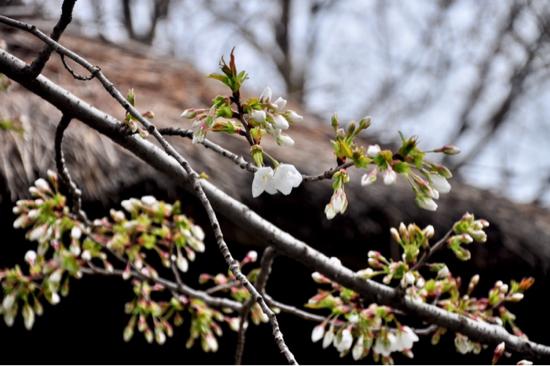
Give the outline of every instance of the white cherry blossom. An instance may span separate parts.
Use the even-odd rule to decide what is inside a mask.
[[[373,348],[373,351],[383,356],[389,356],[394,349],[394,345],[396,341],[396,339],[395,335],[390,332],[386,334],[386,338],[381,336],[377,337],[375,344]]]
[[[364,186],[370,185],[376,181],[378,172],[378,168],[374,167],[369,173],[363,175],[361,179],[361,185]]]
[[[338,188],[333,194],[329,203],[325,207],[325,213],[328,220],[333,219],[338,213],[343,214],[347,208],[348,203],[347,198],[345,192],[343,188]]]
[[[292,146],[296,143],[295,142],[290,136],[281,134],[276,138],[277,145],[278,144],[282,146]]]
[[[48,183],[45,179],[41,178],[39,178],[34,182],[34,186],[43,192],[51,192],[50,187]]]
[[[252,194],[254,198],[255,198],[262,194],[264,191],[270,194],[275,194],[276,190],[273,184],[273,178],[274,172],[271,167],[261,167],[254,173],[254,178],[252,184]]]
[[[6,295],[3,300],[2,305],[3,310],[6,311],[10,310],[13,306],[15,302],[16,298],[15,294],[11,293],[11,294]]]
[[[326,348],[331,345],[334,339],[334,329],[332,325],[331,326],[324,336],[323,339],[322,347],[325,348]]]
[[[302,180],[302,176],[299,172],[294,165],[288,164],[283,163],[278,166],[275,171],[273,177],[273,185],[277,190],[285,195],[289,195],[291,193],[292,189],[297,187],[301,184]]]
[[[337,338],[339,341],[335,345],[338,351],[340,352],[344,352],[348,351],[351,347],[353,342],[353,338],[351,332],[349,328],[347,328],[342,331],[341,338]]]
[[[352,350],[352,356],[355,361],[360,360],[364,352],[364,338],[362,334],[357,340]]]
[[[408,350],[412,348],[414,342],[417,342],[419,339],[412,329],[407,326],[404,326],[397,330],[395,339],[395,343],[393,345],[393,351],[401,351]]]
[[[37,256],[36,252],[32,250],[28,250],[30,251],[27,251],[24,257],[25,261],[30,264],[33,265],[35,261]]]

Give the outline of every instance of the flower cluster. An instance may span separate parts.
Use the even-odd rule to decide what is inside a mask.
[[[426,262],[432,251],[443,247],[444,243],[456,253],[455,243],[458,237],[469,236],[471,240],[482,243],[486,240],[486,233],[482,230],[489,225],[485,220],[477,219],[468,213],[453,225],[452,230],[447,234],[433,247],[430,241],[435,235],[434,229],[430,224],[423,229],[414,224],[405,225],[401,224],[398,229],[391,228],[391,236],[399,245],[402,252],[402,260],[396,261],[387,258],[378,251],[368,251],[368,267],[357,272],[358,277],[368,280],[380,279],[383,284],[401,286],[405,295],[412,299],[435,305],[448,311],[501,326],[508,327],[518,336],[524,336],[515,323],[515,316],[505,307],[505,303],[514,303],[522,300],[525,292],[533,283],[533,278],[526,278],[519,282],[511,281],[510,286],[498,280],[486,297],[475,297],[474,292],[479,281],[478,275],[472,277],[466,289],[461,291],[461,278],[453,276],[446,264]],[[319,289],[317,294],[310,299],[306,306],[315,309],[328,309],[330,313],[326,320],[314,328],[312,335],[313,342],[323,339],[323,347],[334,346],[343,357],[351,350],[353,358],[357,360],[367,356],[371,350],[376,362],[380,356],[383,363],[393,363],[392,353],[400,352],[407,356],[412,356],[411,347],[419,338],[412,329],[400,323],[395,312],[391,308],[374,304],[365,307],[363,300],[355,291],[346,288],[315,271],[311,276],[315,282],[330,289]],[[463,334],[455,333],[455,345],[458,353],[481,352],[483,345],[469,339]],[[447,329],[440,327],[433,330],[432,343],[436,345]],[[424,266],[429,271],[423,272]]]
[[[453,176],[448,169],[442,165],[429,162],[425,158],[427,152],[423,151],[418,148],[418,142],[416,137],[405,138],[401,133],[401,146],[395,154],[389,150],[383,150],[377,145],[370,145],[367,149],[366,155],[373,160],[374,166],[368,173],[363,176],[361,181],[362,185],[368,185],[375,182],[379,173],[382,175],[384,183],[388,185],[395,182],[398,174],[404,176],[411,186],[416,196],[416,201],[420,208],[433,211],[437,210],[437,205],[434,200],[438,199],[441,194],[448,193],[451,187],[447,180]],[[456,147],[449,145],[430,151],[450,155],[457,154],[459,151]]]
[[[401,134],[401,146],[395,153],[388,149],[382,150],[378,144],[369,145],[365,148],[356,141],[359,133],[369,127],[371,123],[370,117],[365,117],[357,123],[351,121],[346,130],[341,127],[338,118],[334,115],[331,122],[335,132],[335,139],[331,141],[337,162],[341,165],[350,162],[354,166],[367,172],[361,177],[361,185],[367,186],[376,182],[378,176],[382,177],[384,184],[390,185],[396,182],[398,175],[405,177],[415,193],[417,204],[422,208],[429,210],[436,210],[437,206],[434,200],[439,198],[439,195],[450,191],[451,187],[447,180],[452,177],[450,171],[442,165],[430,162],[425,159],[427,151],[423,151],[418,148],[416,137],[406,138]],[[345,169],[341,169],[333,175],[333,195],[330,202],[325,208],[325,212],[328,219],[334,218],[336,214],[345,212],[348,203],[344,188],[344,185],[350,181]],[[442,153],[451,155],[459,152],[457,148],[449,144],[443,147],[428,152]]]
[[[182,325],[184,310],[191,318],[191,331],[187,346],[191,347],[198,338],[204,351],[216,351],[218,347],[216,337],[222,334],[220,322],[227,323],[231,329],[237,330],[236,318],[211,308],[200,300],[173,295],[169,301],[158,300],[152,295],[157,294],[159,299],[166,298],[167,289],[160,283],[150,283],[158,277],[158,273],[150,262],[149,254],[155,254],[165,267],[174,266],[182,272],[187,272],[190,261],[195,260],[196,254],[205,250],[203,230],[182,213],[179,202],[172,204],[160,201],[151,196],[145,196],[140,199],[131,198],[122,202],[123,211],[111,209],[109,217],[94,220],[91,225],[82,222],[72,214],[66,204],[67,199],[59,191],[57,174],[48,171],[49,181],[39,178],[29,190],[34,199],[19,200],[13,211],[18,216],[14,222],[14,228],[25,228],[27,240],[38,242],[37,250],[28,250],[24,257],[29,268],[27,274],[19,266],[0,271],[0,282],[3,288],[4,296],[0,310],[7,325],[12,325],[18,313],[22,314],[27,330],[34,326],[35,316],[43,313],[43,299],[54,305],[60,302],[60,297],[68,294],[70,277],[80,278],[84,272],[97,269],[112,273],[116,272],[111,257],[122,262],[123,270],[118,270],[124,279],[133,278],[132,282],[136,298],[126,305],[126,312],[131,315],[123,335],[128,342],[133,336],[136,329],[143,334],[147,341],[162,344],[173,335],[173,326]],[[250,261],[253,255],[249,255],[243,264]]]
[[[173,261],[181,272],[187,272],[189,261],[193,261],[198,253],[204,252],[205,246],[203,242],[205,235],[201,227],[195,224],[186,216],[181,213],[180,202],[172,204],[156,200],[153,196],[144,196],[140,200],[133,198],[121,202],[121,204],[127,214],[122,211],[110,210],[110,218],[99,219],[94,221],[95,237],[84,242],[84,247],[87,258],[104,257],[103,246],[120,256],[127,258],[126,271],[128,277],[132,267],[154,277],[158,276],[156,270],[147,262],[147,253],[157,255],[165,267],[169,267]]]
[[[261,143],[263,136],[267,134],[273,137],[278,145],[285,146],[294,146],[294,140],[284,133],[291,125],[302,121],[303,117],[294,111],[286,108],[288,102],[282,97],[273,100],[271,88],[267,87],[258,98],[254,97],[241,102],[240,89],[248,75],[244,71],[238,72],[236,66],[233,52],[231,52],[229,65],[222,58],[220,64],[221,74],[211,74],[210,77],[220,81],[231,89],[231,96],[219,96],[215,97],[210,108],[206,109],[197,109],[191,108],[184,110],[181,116],[188,119],[192,119],[193,143],[203,142],[208,131],[244,135],[251,147],[251,155],[257,167],[254,177],[252,187],[253,197],[257,197],[264,192],[271,194],[280,192],[286,195],[290,194],[292,188],[298,187],[302,181],[302,176],[293,165],[281,163],[263,150]],[[268,157],[272,162],[275,168],[264,166],[264,156]]]
[[[125,305],[125,312],[131,316],[123,333],[123,337],[126,342],[131,341],[136,329],[142,334],[148,343],[155,342],[160,345],[164,344],[168,337],[172,337],[174,333],[173,328],[183,325],[185,312],[189,314],[191,320],[189,337],[186,343],[187,348],[192,347],[197,339],[200,339],[200,343],[204,352],[216,352],[218,348],[217,338],[223,335],[221,324],[225,323],[229,325],[231,329],[236,330],[234,324],[236,319],[210,307],[201,300],[190,298],[180,295],[171,297],[169,301],[158,300],[154,297],[162,298],[166,290],[161,284],[150,285],[147,281],[133,280],[135,299]]]
[[[43,300],[53,305],[59,303],[62,296],[67,296],[69,289],[69,279],[73,277],[78,278],[82,277],[81,266],[81,248],[82,224],[70,216],[69,211],[65,204],[67,199],[58,192],[58,183],[57,176],[52,172],[48,172],[49,182],[41,178],[35,181],[33,186],[29,190],[34,199],[19,200],[13,210],[14,214],[18,215],[13,224],[14,228],[22,228],[26,230],[26,239],[38,243],[36,250],[28,250],[24,258],[28,266],[28,271],[24,271],[20,266],[0,271],[0,282],[3,289],[4,297],[2,303],[1,312],[7,325],[11,327],[20,309],[26,328],[31,329],[35,320],[35,316],[43,313]]]
[[[418,341],[418,337],[411,328],[400,323],[390,307],[371,304],[366,308],[362,307],[362,302],[358,294],[331,281],[319,273],[315,273],[311,276],[317,283],[325,285],[330,284],[331,290],[319,290],[318,294],[311,298],[305,306],[315,309],[328,309],[332,313],[326,320],[314,328],[312,334],[312,341],[316,342],[322,339],[323,349],[332,345],[339,352],[341,357],[345,356],[351,351],[354,360],[359,360],[368,356],[372,352],[373,358],[376,362],[380,359],[385,363],[393,363],[391,353],[401,353],[411,358],[413,343]]]
[[[246,303],[250,298],[250,294],[248,290],[241,285],[232,272],[228,272],[227,274],[219,273],[215,275],[211,275],[206,273],[201,274],[199,278],[199,283],[203,284],[212,283],[215,285],[208,290],[209,293],[229,293],[230,297],[239,302]],[[250,313],[250,317],[253,323],[257,325],[263,322],[268,322],[268,318],[257,303],[253,303]],[[240,262],[240,267],[255,263],[257,260],[257,252],[251,250]],[[251,269],[247,275],[249,281],[254,282],[259,272],[259,268]],[[237,323],[233,325],[238,329],[239,324],[237,319]]]
[[[468,260],[472,257],[470,251],[462,247],[473,242],[482,243],[486,242],[487,238],[487,234],[483,230],[489,226],[489,222],[483,219],[476,220],[473,214],[467,213],[460,220],[454,224],[452,230],[454,235],[449,238],[447,242],[449,247],[460,260]]]
[[[333,175],[332,180],[333,195],[332,195],[329,203],[325,207],[325,215],[329,220],[334,218],[337,214],[342,214],[346,211],[348,204],[346,193],[345,195],[344,185],[350,181],[350,178],[345,169],[342,169]]]

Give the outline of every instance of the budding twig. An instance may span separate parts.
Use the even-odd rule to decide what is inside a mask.
[[[252,307],[255,302],[254,298],[251,297],[244,305],[241,311],[235,355],[235,364],[238,365],[242,364],[242,360],[246,339],[246,332],[248,325],[248,317]],[[272,247],[267,247],[262,255],[260,271],[256,280],[255,285],[259,292],[266,298],[265,289],[276,253]]]
[[[252,173],[255,173],[258,169],[258,167],[251,163],[245,160],[242,156],[238,155],[207,139],[204,139],[201,143],[203,146],[234,162],[239,167]],[[326,179],[331,179],[334,173],[335,173],[342,169],[346,169],[354,165],[354,163],[350,161],[330,169],[318,175],[302,175],[303,181],[308,182],[318,181]],[[174,127],[158,128],[161,134],[165,136],[178,136],[191,139],[193,138],[193,130],[185,129]]]
[[[451,228],[441,239],[432,246],[431,246],[426,250],[423,253],[419,260],[411,267],[411,271],[414,271],[420,269],[433,254],[441,249],[447,241],[447,240],[453,232]]]

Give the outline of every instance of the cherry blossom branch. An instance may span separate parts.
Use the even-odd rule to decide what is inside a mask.
[[[267,244],[272,245],[281,253],[300,262],[313,271],[317,271],[337,282],[380,304],[392,306],[424,320],[463,334],[474,340],[493,345],[505,342],[507,350],[522,353],[536,358],[545,357],[550,358],[550,347],[526,340],[508,333],[504,328],[473,319],[406,297],[400,297],[396,290],[382,284],[361,278],[348,268],[332,263],[328,257],[264,219],[245,205],[229,196],[210,182],[202,180],[201,184],[208,195],[214,207],[232,223],[241,228],[263,238]],[[115,142],[160,171],[183,183],[188,181],[186,172],[176,161],[156,146],[136,136],[128,136],[120,133],[120,122],[113,117],[91,106],[43,76],[30,80],[24,76],[25,63],[4,50],[0,50],[0,71],[32,92],[52,104],[65,113],[69,113],[89,126],[110,138]]]
[[[204,139],[201,143],[203,146],[234,162],[239,167],[252,173],[255,173],[258,169],[258,167],[251,163],[245,160],[242,156],[238,155],[207,139]],[[318,175],[302,175],[302,177],[304,182],[313,181],[317,181],[327,179],[331,179],[334,173],[335,173],[342,169],[347,169],[355,164],[350,161],[330,169]],[[159,128],[160,133],[165,136],[178,136],[191,139],[193,138],[193,130],[185,129],[174,127],[168,127],[166,128]]]
[[[453,232],[451,228],[441,239],[432,246],[431,246],[426,250],[423,253],[419,260],[412,266],[411,271],[414,271],[420,269],[433,254],[443,248],[445,243],[447,242],[447,240]]]
[[[355,164],[351,161],[348,161],[336,167],[330,169],[318,175],[304,175],[302,176],[304,181],[318,181],[326,179],[331,179],[334,174],[335,173],[343,169],[347,169]]]
[[[248,317],[253,305],[256,301],[251,297],[244,305],[241,311],[235,355],[235,364],[238,365],[242,364],[242,358],[244,353],[244,349],[246,341],[246,331],[248,327]],[[262,255],[260,271],[254,285],[264,298],[266,298],[265,289],[276,253],[272,247],[267,247]]]

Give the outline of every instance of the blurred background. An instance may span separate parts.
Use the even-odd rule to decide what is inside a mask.
[[[550,46],[549,42],[550,4],[547,0],[420,0],[414,1],[382,0],[243,0],[125,0],[121,1],[79,0],[75,16],[85,33],[114,42],[130,39],[151,47],[157,52],[185,60],[204,73],[215,71],[219,57],[236,45],[239,64],[251,74],[248,86],[259,93],[267,84],[278,94],[286,95],[326,122],[335,111],[344,119],[358,119],[365,115],[373,116],[375,129],[385,141],[397,140],[397,130],[421,136],[423,146],[437,146],[447,143],[457,144],[464,154],[448,162],[457,174],[473,185],[492,189],[522,202],[550,203],[550,165],[548,140],[550,136]],[[59,6],[58,1],[37,2],[47,15],[56,16]]]
[[[354,182],[346,189],[351,202],[346,214],[327,222],[322,211],[331,194],[329,184],[303,185],[288,197],[266,195],[252,201],[249,176],[208,152],[179,141],[175,144],[220,187],[284,229],[329,255],[337,256],[352,269],[364,268],[368,249],[375,249],[395,258],[400,255],[389,238],[389,228],[402,222],[434,225],[440,235],[467,210],[491,221],[488,244],[472,248],[473,260],[463,264],[442,252],[440,259],[448,260],[452,271],[467,280],[475,273],[481,273],[480,297],[498,279],[507,280],[536,276],[535,286],[526,295],[526,300],[510,309],[518,314],[518,324],[535,341],[550,344],[548,308],[550,285],[550,143],[550,0],[245,0],[77,0],[74,21],[60,41],[102,67],[121,89],[136,88],[140,110],[153,109],[159,123],[177,124],[183,108],[206,106],[221,90],[204,76],[217,70],[219,58],[235,47],[239,67],[248,71],[247,93],[260,93],[266,85],[289,100],[307,118],[291,132],[297,148],[277,152],[282,159],[296,164],[301,171],[315,174],[334,164],[328,143],[332,133],[327,123],[336,111],[343,122],[370,114],[374,122],[365,139],[390,144],[398,140],[398,131],[420,136],[420,148],[429,149],[453,142],[463,153],[444,162],[455,172],[452,193],[440,199],[437,214],[416,208],[410,189],[403,184],[388,188],[380,184],[365,188]],[[127,320],[122,309],[132,294],[125,283],[93,278],[82,280],[70,297],[48,311],[29,333],[18,322],[12,330],[0,325],[4,357],[12,362],[116,362],[231,363],[235,337],[231,333],[217,354],[203,354],[198,348],[183,350],[183,337],[162,346],[148,345],[138,337],[128,344],[122,341],[122,330]],[[53,165],[51,137],[59,118],[58,112],[15,84],[0,99],[0,115],[19,119],[28,134],[0,132],[0,232],[7,233],[0,257],[1,266],[17,264],[31,244],[24,241],[22,232],[11,229],[13,200],[25,196],[28,185]],[[206,221],[201,207],[172,180],[167,180],[80,124],[67,131],[67,159],[84,191],[84,206],[93,218],[103,215],[122,199],[150,194],[166,200],[182,199],[187,212],[204,226]],[[275,298],[301,307],[315,291],[309,271],[289,259],[277,260],[268,290]],[[282,314],[281,325],[300,362],[313,363],[347,363],[351,361],[308,341],[313,325]],[[0,0],[0,12],[30,22],[49,32],[60,13],[60,1]],[[488,363],[493,352],[487,349],[479,356],[456,354],[450,334],[434,349],[426,338],[415,347],[416,359],[396,358],[398,363]],[[119,118],[124,114],[96,83],[76,83],[53,57],[44,74],[89,102]],[[282,361],[270,339],[268,327],[252,327],[245,363],[276,363]],[[41,46],[23,33],[0,28],[8,50],[28,61]],[[249,236],[222,218],[222,226],[238,257],[263,240]],[[210,239],[208,255],[199,260],[193,276],[203,271],[220,272],[225,268]],[[224,136],[219,142],[244,155],[249,149]],[[79,170],[77,164],[92,167]]]

